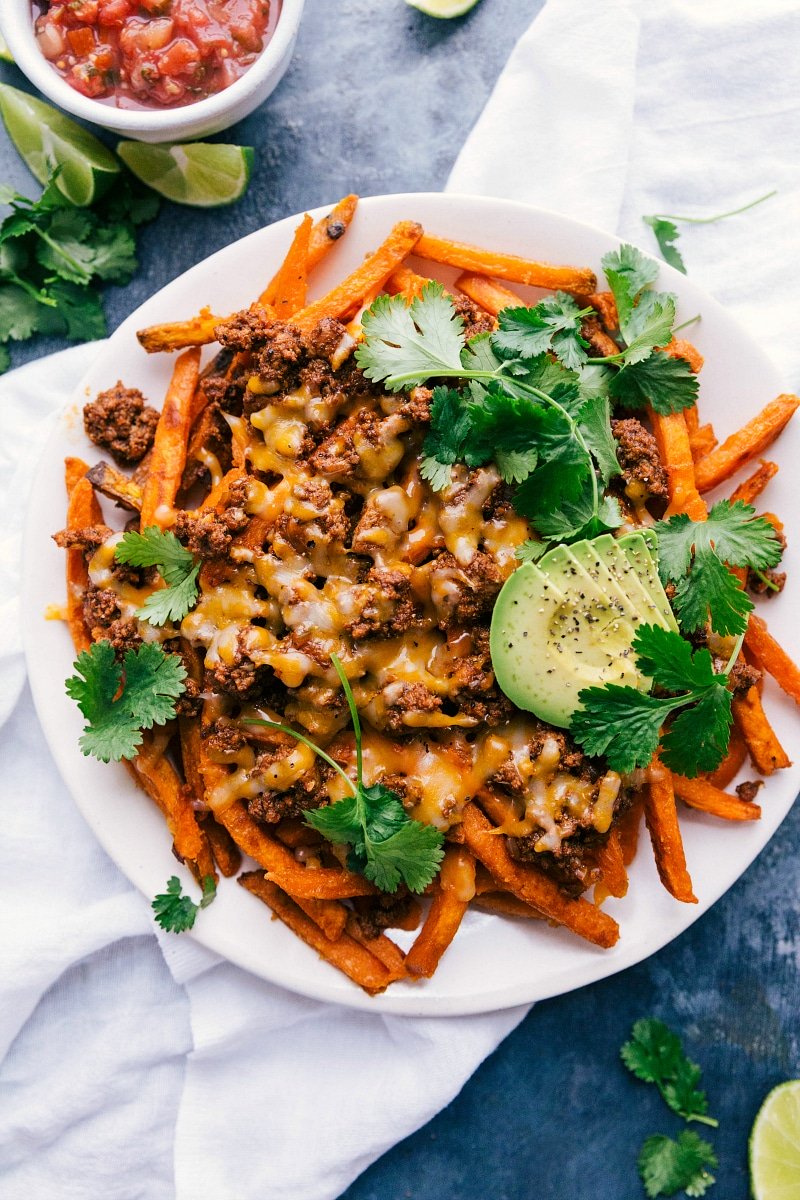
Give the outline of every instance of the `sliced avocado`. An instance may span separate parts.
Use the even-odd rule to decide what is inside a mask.
[[[636,628],[627,614],[621,615],[617,593],[609,595],[582,570],[576,571],[572,553],[553,560],[551,551],[541,559],[551,559],[547,570],[532,562],[520,566],[506,582],[497,599],[492,618],[490,644],[493,666],[499,686],[517,706],[556,726],[567,727],[578,704],[578,695],[583,688],[610,683],[628,684],[645,691],[650,684],[637,670],[631,646]]]
[[[578,543],[582,547],[586,547],[585,555],[595,554],[635,606],[639,618],[636,624],[655,624],[671,629],[675,628],[674,622],[666,595],[661,587],[660,604],[654,600],[649,579],[646,585],[641,574],[643,567],[638,564],[619,541],[609,534],[605,534],[588,542]],[[645,560],[650,559],[642,539],[636,548]]]
[[[622,587],[595,549],[596,540],[588,541],[584,540],[568,546],[558,546],[544,556],[539,562],[540,568],[549,574],[554,568],[560,572],[567,571],[571,574],[579,573],[591,588],[598,588],[614,603],[621,618],[629,621],[634,629],[642,622],[641,610],[642,604],[647,602],[644,594],[634,590],[633,597]]]
[[[652,530],[646,529],[641,531],[626,534],[617,539],[617,545],[624,549],[626,556],[630,561],[640,581],[648,592],[656,608],[663,618],[667,628],[677,632],[678,626],[657,571],[657,558],[658,543],[656,534]]]

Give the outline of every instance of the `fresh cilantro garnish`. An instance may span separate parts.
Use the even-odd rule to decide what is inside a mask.
[[[571,296],[557,291],[533,307],[508,307],[499,314],[499,328],[493,339],[494,348],[501,353],[524,358],[533,358],[551,350],[567,368],[578,369],[585,360],[588,344],[581,335],[581,321],[593,312],[592,308],[580,309]]]
[[[461,355],[464,347],[463,322],[440,284],[431,283],[425,286],[421,297],[415,298],[409,307],[402,297],[379,296],[362,316],[364,340],[357,350],[357,361],[367,378],[374,381],[383,380],[390,391],[396,392],[432,377],[462,375]]]
[[[669,214],[656,214],[643,216],[643,222],[652,229],[664,260],[681,272],[686,274],[686,267],[681,254],[676,245],[679,234],[676,223],[708,224],[717,222],[744,212],[762,203],[776,194],[774,190],[739,208],[708,217],[692,217]]]
[[[73,340],[91,340],[103,337],[107,331],[100,296],[95,285],[99,282],[126,283],[136,269],[135,246],[135,225],[156,215],[158,202],[151,197],[142,198],[127,180],[121,180],[93,208],[73,208],[55,185],[58,170],[51,177],[38,201],[33,201],[8,188],[0,188],[0,202],[12,209],[0,226],[0,343],[26,340],[37,334],[61,336]],[[9,352],[0,345],[0,372],[9,366]]]
[[[348,868],[362,874],[382,891],[394,893],[402,882],[413,892],[422,892],[437,874],[443,855],[441,830],[409,818],[399,795],[380,783],[366,786],[363,781],[362,735],[359,715],[348,679],[337,656],[332,653],[331,660],[344,690],[353,723],[357,762],[355,783],[328,754],[303,735],[284,725],[258,719],[247,719],[246,723],[262,725],[284,732],[312,749],[345,780],[352,793],[334,804],[303,812],[307,823],[332,843],[349,845]]]
[[[177,876],[172,876],[166,886],[166,892],[157,894],[151,904],[157,922],[165,931],[179,933],[193,928],[199,910],[207,907],[216,898],[216,884],[212,876],[208,875],[203,878],[202,899],[196,904],[190,897],[183,894],[180,881]]]
[[[688,1197],[702,1197],[714,1183],[716,1178],[706,1168],[718,1166],[718,1159],[711,1144],[702,1139],[693,1130],[683,1130],[676,1140],[660,1134],[649,1137],[643,1144],[637,1160],[638,1170],[648,1197],[673,1196],[682,1189]]]
[[[683,630],[690,632],[702,627],[710,619],[712,629],[722,635],[743,633],[753,604],[726,565],[759,569],[773,567],[780,561],[782,549],[774,527],[764,517],[755,517],[755,509],[739,501],[732,503],[724,499],[713,506],[706,521],[696,523],[683,513],[655,525],[659,546],[659,569],[663,582],[677,584],[673,605]]]
[[[602,260],[603,269],[615,299],[621,330],[623,329],[641,292],[656,280],[658,273],[658,264],[630,244],[622,244],[618,250],[607,253]]]
[[[629,686],[612,684],[582,690],[579,694],[580,707],[574,715],[570,726],[572,734],[590,756],[606,756],[610,768],[624,774],[649,764],[658,748],[662,726],[669,720],[669,729],[662,739],[662,760],[667,767],[688,778],[717,767],[727,751],[732,715],[728,676],[742,643],[738,643],[723,673],[715,673],[710,652],[704,648],[696,650],[677,633],[646,624],[638,629],[633,644],[638,669],[668,695],[649,695]]]
[[[142,730],[164,724],[175,715],[175,700],[184,692],[186,672],[179,656],[165,653],[157,644],[145,643],[138,649],[126,651],[121,665],[116,661],[114,649],[110,642],[103,640],[93,644],[89,650],[80,653],[74,666],[76,673],[66,681],[66,693],[76,701],[87,722],[79,744],[84,754],[93,756],[105,762],[133,758],[142,742]]]
[[[162,626],[170,621],[181,621],[197,601],[198,593],[197,578],[200,566],[189,551],[184,548],[172,532],[165,532],[153,525],[140,532],[128,531],[116,547],[115,556],[118,561],[137,567],[157,567],[167,586],[150,594],[135,615],[155,626]]]
[[[697,379],[687,362],[681,358],[674,358],[657,350],[645,360],[625,366],[610,379],[609,394],[615,402],[625,408],[640,409],[649,404],[655,412],[665,415],[691,407],[696,403],[699,387]]]
[[[706,1093],[699,1088],[701,1068],[685,1056],[679,1037],[662,1022],[654,1017],[637,1020],[632,1028],[631,1037],[622,1047],[620,1053],[625,1066],[640,1080],[655,1084],[668,1106],[686,1121],[695,1120],[716,1128],[718,1121],[708,1115],[708,1104]]]
[[[672,219],[655,215],[642,217],[645,224],[652,229],[664,260],[680,272],[686,275],[686,267],[682,256],[676,245],[679,234],[677,226]]]

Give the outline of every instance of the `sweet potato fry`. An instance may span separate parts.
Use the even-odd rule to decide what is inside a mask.
[[[657,760],[648,770],[648,783],[645,791],[644,808],[646,822],[651,839],[658,873],[665,888],[677,899],[686,903],[697,903],[687,868],[676,808],[671,773]]]
[[[267,878],[295,898],[324,899],[343,899],[358,896],[373,896],[378,894],[374,886],[366,879],[342,868],[303,866],[290,856],[293,861],[269,869]]]
[[[486,891],[477,896],[473,902],[473,906],[486,911],[500,915],[528,919],[544,920],[542,914],[512,894],[501,891]]]
[[[392,972],[364,946],[346,933],[335,940],[329,939],[316,923],[311,919],[287,896],[275,885],[266,880],[260,871],[241,874],[237,880],[242,886],[270,907],[275,915],[324,959],[341,971],[368,993],[374,995],[384,991],[393,978]]]
[[[408,973],[406,967],[406,958],[403,952],[389,937],[382,933],[373,938],[368,938],[361,932],[359,923],[352,913],[347,920],[346,926],[347,934],[362,945],[390,971],[392,976],[392,982],[404,978]]]
[[[218,877],[211,849],[199,823],[192,804],[191,791],[183,786],[174,768],[165,755],[163,731],[144,731],[142,745],[134,760],[124,762],[129,772],[155,802],[163,813],[172,838],[176,854],[185,862],[200,885],[208,875],[216,881]]]
[[[83,602],[89,581],[87,565],[81,547],[77,546],[66,549],[66,565],[67,621],[76,652],[88,650],[91,640],[83,615]],[[102,513],[91,484],[86,477],[87,469],[85,462],[76,458],[68,458],[65,463],[65,475],[68,491],[66,530],[75,530],[102,522]]]
[[[718,442],[714,429],[710,422],[698,427],[689,437],[691,451],[695,464],[713,451]]]
[[[218,823],[211,812],[198,816],[201,828],[207,839],[211,848],[214,859],[222,875],[229,878],[235,876],[241,868],[242,856],[240,851],[226,829]]]
[[[475,860],[470,852],[459,846],[451,846],[446,849],[436,891],[421,930],[406,957],[406,966],[409,973],[416,976],[431,977],[443,955],[453,939],[475,893]]]
[[[619,936],[619,927],[613,919],[583,899],[574,900],[565,896],[554,881],[534,867],[523,866],[515,862],[509,854],[503,838],[494,834],[492,824],[473,802],[464,808],[463,822],[466,843],[477,859],[487,867],[502,889],[510,892],[557,923],[565,926],[580,936],[599,946],[607,948],[615,944]]]
[[[637,796],[629,808],[619,819],[616,826],[621,846],[623,862],[626,868],[634,861],[638,847],[639,832],[641,827],[643,804],[641,798]]]
[[[305,305],[307,292],[309,267],[308,260],[312,218],[306,214],[297,229],[285,259],[273,281],[274,289],[274,299],[272,303],[278,319],[285,321]]]
[[[736,821],[758,820],[761,816],[761,807],[757,804],[743,800],[720,789],[703,779],[688,779],[675,775],[673,779],[675,793],[684,803],[693,808],[727,820]]]
[[[696,475],[697,488],[701,492],[709,491],[728,479],[749,462],[764,452],[786,426],[800,403],[800,397],[784,393],[768,404],[758,415],[729,437],[697,466]]]
[[[292,323],[304,332],[310,332],[323,317],[342,317],[361,304],[364,297],[374,289],[380,289],[392,272],[413,249],[422,234],[422,227],[415,222],[403,221],[395,225],[389,235],[377,250],[365,259],[361,266],[330,292],[295,315]]]
[[[777,463],[762,459],[754,473],[736,487],[730,497],[732,503],[740,501],[746,504],[752,504],[763,491],[769,482],[777,473],[779,468]]]
[[[719,789],[724,789],[730,784],[744,764],[747,758],[747,746],[736,725],[732,726],[728,750],[725,759],[715,771],[703,777],[710,784]]]
[[[307,272],[311,271],[327,254],[346,232],[354,216],[358,202],[358,196],[352,194],[345,197],[337,203],[329,214],[313,224],[310,233],[307,254]],[[275,304],[281,267],[259,298],[258,303],[262,306]]]
[[[170,352],[211,343],[216,340],[215,327],[225,320],[224,316],[216,315],[206,306],[195,316],[184,321],[172,322],[151,326],[137,332],[137,338],[147,353]]]
[[[733,702],[734,719],[746,743],[753,763],[762,774],[771,775],[776,770],[790,766],[791,762],[771,726],[764,711],[758,688],[754,686],[743,696],[735,698]]]
[[[199,373],[200,351],[196,348],[186,351],[177,358],[156,431],[150,469],[142,494],[141,529],[154,525],[164,529],[173,524],[175,498],[180,484],[185,464],[191,420],[191,408]]]
[[[587,269],[568,266],[555,266],[522,258],[512,254],[489,250],[448,239],[425,234],[419,239],[413,251],[416,257],[448,265],[467,272],[476,273],[549,290],[560,290],[578,293],[582,296],[595,292],[596,280],[594,273]]]
[[[602,883],[608,895],[617,898],[625,897],[628,889],[628,880],[619,833],[616,828],[612,828],[598,853],[598,866],[602,874]]]
[[[692,343],[684,339],[677,339],[673,337],[670,342],[661,349],[663,353],[673,358],[680,358],[687,362],[694,374],[698,374],[704,365],[704,358]]]
[[[796,703],[800,704],[800,669],[772,636],[762,618],[751,612],[745,637],[745,647],[754,654],[760,664],[775,680],[785,693],[791,697]]]
[[[96,492],[100,493],[115,501],[117,505],[127,510],[137,512],[141,511],[142,497],[142,488],[130,478],[117,470],[107,462],[101,461],[85,473],[87,478]]]
[[[420,297],[425,286],[429,283],[430,279],[416,273],[406,266],[402,265],[395,269],[386,281],[384,289],[389,295],[401,295],[408,301]]]
[[[685,420],[682,412],[664,415],[649,411],[661,458],[667,471],[670,502],[667,511],[667,517],[679,513],[685,513],[694,520],[704,520],[707,515],[707,509],[698,491],[695,476],[695,469]]]
[[[464,272],[456,279],[455,288],[465,294],[487,312],[496,317],[505,307],[517,307],[524,304],[523,300],[515,293],[485,276],[468,272]]]

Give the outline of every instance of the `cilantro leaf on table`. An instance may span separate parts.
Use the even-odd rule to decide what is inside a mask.
[[[89,650],[80,653],[74,665],[75,674],[65,681],[67,694],[76,701],[87,722],[79,744],[84,754],[93,756],[105,762],[133,758],[142,741],[142,731],[165,723],[175,715],[175,701],[185,690],[186,671],[178,656],[166,653],[157,645],[145,642],[139,649],[126,651],[121,664],[116,661],[114,649],[110,642],[103,640],[93,644]]]
[[[681,358],[674,358],[656,349],[647,359],[623,366],[609,381],[609,393],[614,400],[624,408],[639,409],[649,405],[659,414],[665,415],[691,407],[696,403],[699,389],[698,381],[687,362]]]
[[[352,781],[336,761],[304,735],[284,725],[259,719],[246,719],[246,723],[272,728],[287,734],[310,748],[341,776],[352,793],[333,804],[302,812],[307,823],[330,842],[349,846],[348,867],[362,874],[382,891],[392,893],[403,883],[412,892],[422,892],[437,875],[443,856],[443,836],[440,830],[408,817],[398,794],[380,783],[366,786],[363,779],[362,731],[358,712],[349,681],[337,656],[332,653],[331,660],[345,694],[353,724],[356,752],[356,781]]]
[[[410,383],[442,375],[460,375],[464,324],[440,284],[431,282],[425,286],[421,295],[408,306],[402,297],[379,296],[363,315],[362,322],[365,340],[356,350],[356,361],[368,379],[383,382],[390,391],[400,391]]]
[[[643,216],[643,221],[652,229],[662,256],[665,261],[683,274],[687,274],[685,263],[676,243],[679,236],[677,225],[671,220],[655,215]]]
[[[581,309],[572,297],[562,292],[556,292],[533,307],[515,307],[502,310],[498,318],[499,328],[492,340],[499,352],[520,357],[536,357],[550,350],[567,368],[578,369],[585,361],[588,344],[581,335],[581,320],[594,311],[590,308]]]
[[[156,567],[167,586],[151,593],[136,615],[154,626],[162,626],[170,621],[179,622],[196,603],[198,596],[197,578],[200,566],[189,551],[184,548],[172,532],[165,532],[154,526],[149,526],[141,533],[131,530],[126,533],[116,547],[115,556],[118,561],[137,567]]]
[[[654,527],[659,543],[659,571],[663,582],[677,585],[673,605],[682,627],[689,632],[699,628],[710,618],[712,630],[723,635],[744,633],[753,604],[726,566],[764,569],[777,565],[782,555],[782,547],[773,525],[763,517],[757,517],[751,505],[723,500],[713,506],[706,521],[696,523],[683,513],[658,522]]]
[[[167,932],[181,933],[193,928],[199,910],[207,907],[216,897],[216,884],[213,877],[209,875],[203,878],[202,899],[196,903],[188,896],[183,894],[180,879],[174,875],[168,880],[165,892],[156,895],[151,904],[157,924]]]
[[[696,1120],[715,1127],[719,1123],[708,1115],[708,1103],[706,1093],[700,1089],[701,1069],[685,1055],[680,1038],[661,1021],[654,1018],[644,1018],[634,1022],[630,1040],[623,1045],[620,1052],[623,1063],[639,1080],[655,1084],[668,1106],[686,1121]]]
[[[129,182],[121,179],[107,195],[90,208],[73,208],[55,185],[59,170],[54,172],[38,200],[31,200],[10,189],[1,189],[0,200],[12,208],[0,225],[0,343],[25,340],[38,334],[53,334],[73,340],[92,340],[105,336],[106,324],[99,293],[96,288],[97,282],[127,283],[136,268],[135,247],[135,224],[156,214],[158,203],[156,198],[141,196]],[[9,364],[6,351],[0,357],[0,371]]]
[[[637,1162],[639,1172],[647,1196],[653,1199],[663,1196],[672,1196],[682,1190],[690,1197],[703,1197],[716,1180],[707,1168],[718,1166],[718,1160],[712,1146],[691,1130],[683,1130],[676,1140],[660,1134],[646,1139],[639,1154]]]
[[[708,649],[693,650],[678,633],[647,624],[638,629],[632,645],[639,670],[669,696],[651,695],[632,687],[614,684],[584,689],[579,693],[580,708],[573,715],[570,730],[589,756],[605,756],[611,768],[623,774],[650,763],[658,748],[662,727],[671,719],[671,724],[661,739],[663,764],[689,779],[704,771],[714,770],[722,760],[728,746],[732,716],[732,695],[728,688],[728,675],[737,654],[733,655],[725,671],[715,674]]]

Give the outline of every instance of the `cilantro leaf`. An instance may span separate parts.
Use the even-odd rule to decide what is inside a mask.
[[[379,296],[361,318],[365,339],[356,351],[356,361],[368,379],[383,382],[390,391],[399,391],[413,382],[423,382],[429,378],[445,374],[461,375],[461,353],[464,346],[463,323],[441,284],[432,282],[424,287],[422,294],[408,306],[401,296]]]
[[[549,548],[549,544],[547,541],[535,540],[528,540],[516,548],[515,556],[519,562],[536,562],[546,553]]]
[[[649,404],[658,414],[665,415],[691,407],[696,403],[699,389],[698,381],[687,362],[656,350],[648,359],[624,366],[614,375],[609,384],[609,392],[615,402],[626,408],[639,409]]]
[[[332,653],[331,660],[345,694],[353,723],[356,751],[356,782],[352,781],[336,761],[304,735],[286,726],[259,719],[246,719],[246,723],[270,727],[290,735],[314,751],[346,781],[352,793],[333,804],[302,812],[306,822],[332,843],[349,846],[348,867],[362,874],[382,891],[392,893],[403,883],[411,892],[423,892],[436,875],[443,857],[443,836],[440,830],[408,817],[399,795],[379,782],[369,786],[364,785],[361,723],[350,684],[338,657]]]
[[[782,556],[782,547],[772,523],[756,516],[752,506],[723,500],[713,506],[706,521],[696,523],[682,513],[654,525],[659,544],[659,571],[664,582],[677,584],[673,605],[683,628],[692,631],[702,626],[709,617],[714,631],[724,635],[744,633],[752,603],[726,565],[759,569],[775,566]]]
[[[533,307],[506,308],[498,315],[499,328],[492,338],[493,345],[504,353],[525,357],[535,357],[551,350],[567,368],[577,369],[585,362],[588,344],[581,335],[581,321],[592,309],[580,309],[572,297],[562,292],[556,292]]]
[[[97,340],[105,337],[107,333],[106,321],[99,295],[92,288],[83,287],[67,281],[59,280],[48,287],[48,293],[56,302],[59,316],[63,322],[65,335],[69,340],[86,341]]]
[[[105,640],[94,643],[88,651],[82,651],[74,665],[76,673],[66,681],[66,693],[76,701],[87,722],[80,743],[82,751],[105,762],[134,757],[142,739],[141,730],[166,723],[175,713],[175,701],[185,690],[185,669],[178,656],[165,653],[157,644],[145,643],[137,650],[127,650],[121,664],[116,661],[113,645]]]
[[[694,650],[675,632],[644,624],[637,632],[633,644],[638,667],[644,676],[652,678],[663,690],[677,694],[665,697],[648,695],[632,687],[613,684],[585,689],[579,693],[580,707],[573,716],[569,729],[590,756],[606,755],[610,768],[624,773],[649,764],[658,748],[660,730],[672,718],[663,740],[663,761],[669,768],[691,779],[702,771],[714,770],[724,757],[729,741],[732,713],[727,671],[715,675],[711,656],[707,649]]]
[[[637,1165],[647,1196],[653,1200],[657,1197],[674,1195],[682,1189],[691,1197],[702,1197],[716,1180],[706,1168],[718,1166],[718,1160],[712,1146],[691,1130],[683,1130],[675,1141],[664,1135],[655,1135],[645,1140],[638,1158]]]
[[[193,928],[199,910],[208,906],[216,898],[216,885],[213,876],[204,876],[202,897],[199,903],[195,903],[189,896],[183,895],[180,881],[177,876],[173,876],[168,880],[165,893],[156,894],[151,904],[157,922],[165,931],[179,933]]]
[[[607,483],[615,476],[622,473],[617,456],[617,444],[611,429],[609,400],[605,397],[595,395],[585,399],[576,415],[579,428],[598,465],[603,482]]]
[[[35,297],[17,284],[0,284],[0,341],[13,340],[26,340],[39,331],[39,325],[42,312],[42,306]]]
[[[118,561],[139,567],[157,567],[167,586],[151,593],[135,615],[155,626],[162,626],[169,621],[179,622],[196,603],[198,595],[197,579],[200,567],[190,552],[184,548],[172,532],[165,532],[151,525],[142,533],[128,531],[117,545],[115,555]]]
[[[671,294],[645,292],[625,320],[620,319],[620,329],[627,345],[622,356],[625,364],[632,365],[647,359],[655,347],[663,346],[670,340],[672,328],[675,320],[675,298]]]
[[[640,293],[657,279],[659,265],[630,244],[623,244],[618,251],[609,252],[602,258],[602,265],[617,306],[621,331],[627,321]]]
[[[630,1040],[623,1045],[620,1052],[624,1065],[640,1080],[655,1084],[671,1109],[686,1120],[698,1120],[715,1127],[719,1122],[708,1116],[708,1103],[706,1095],[699,1087],[701,1072],[699,1066],[688,1059],[683,1050],[680,1039],[667,1025],[655,1018],[643,1018],[633,1024]]]
[[[686,267],[681,254],[676,245],[679,234],[676,224],[672,221],[656,215],[642,217],[645,224],[649,226],[653,231],[661,253],[665,261],[682,273],[686,275]]]
[[[8,370],[10,366],[10,355],[8,351],[4,346],[0,345],[0,374]]]
[[[440,491],[449,484],[451,477],[450,466],[462,459],[467,439],[471,431],[471,422],[468,409],[459,392],[451,388],[438,386],[434,389],[430,412],[430,430],[425,439],[420,472],[423,478],[427,479],[435,491]]]

